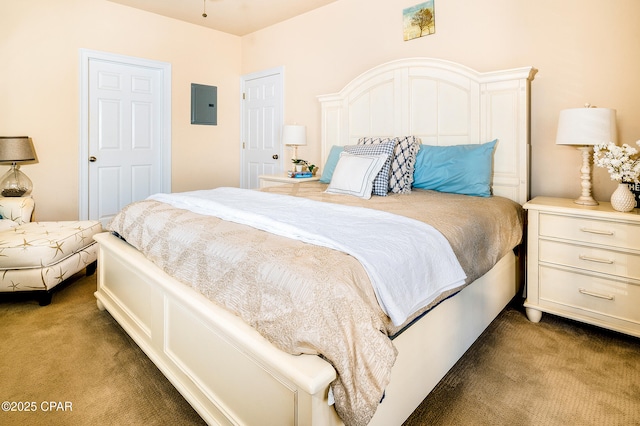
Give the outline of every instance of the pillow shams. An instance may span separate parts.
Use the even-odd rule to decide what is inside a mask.
[[[487,197],[491,196],[491,180],[494,148],[497,140],[482,144],[443,146],[433,146],[425,145],[421,146],[417,156],[415,169],[413,187],[466,195]]]
[[[370,199],[374,180],[384,165],[388,156],[387,154],[371,155],[353,155],[347,152],[342,152],[334,172],[329,186],[325,192],[330,193],[351,195],[366,199]]]
[[[402,137],[387,138],[373,137],[375,138],[367,137],[359,139],[358,144],[362,145],[379,144],[390,140],[395,142],[394,154],[391,163],[391,168],[389,178],[389,191],[393,193],[410,193],[413,180],[414,168],[416,156],[420,145],[420,139],[414,136],[404,136]]]
[[[390,168],[396,143],[393,139],[388,141],[369,145],[350,145],[344,147],[344,151],[354,155],[375,155],[386,154],[387,158],[381,169],[373,182],[372,194],[380,196],[386,196],[389,189]]]

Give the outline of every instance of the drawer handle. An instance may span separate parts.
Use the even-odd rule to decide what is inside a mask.
[[[590,257],[585,255],[579,255],[579,258],[582,260],[600,263],[611,264],[615,263],[614,262],[613,260],[597,258]]]
[[[614,232],[612,231],[608,231],[595,229],[585,228],[583,228],[579,229],[583,232],[595,234],[604,235],[614,235]]]
[[[599,298],[609,300],[614,300],[614,296],[596,293],[589,291],[583,288],[579,288],[579,292],[582,294]]]

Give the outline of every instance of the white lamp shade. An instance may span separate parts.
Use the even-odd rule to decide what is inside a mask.
[[[605,108],[577,108],[562,110],[560,113],[557,131],[556,144],[563,145],[575,145],[590,146],[602,143],[613,142],[615,143],[617,139],[616,122],[616,110]]]
[[[285,125],[283,128],[282,142],[286,145],[293,145],[297,146],[306,145],[306,126],[302,125]]]

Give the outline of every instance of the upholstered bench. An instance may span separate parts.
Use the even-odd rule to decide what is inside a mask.
[[[0,199],[0,214],[5,218],[14,218],[0,220],[0,295],[31,293],[39,299],[40,306],[48,305],[51,301],[53,291],[69,277],[86,268],[86,274],[90,275],[96,271],[97,247],[92,235],[103,231],[100,222],[94,221],[27,222],[22,219],[31,217],[31,212],[11,213],[7,214],[7,206],[3,206]],[[33,211],[33,202],[29,206]]]

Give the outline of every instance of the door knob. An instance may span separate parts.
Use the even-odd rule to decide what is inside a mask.
[[[274,154],[273,156],[272,154],[272,158],[275,160],[277,160],[279,158],[278,154]]]
[[[89,159],[90,162],[96,162],[97,160],[98,159],[94,156],[90,156]]]

